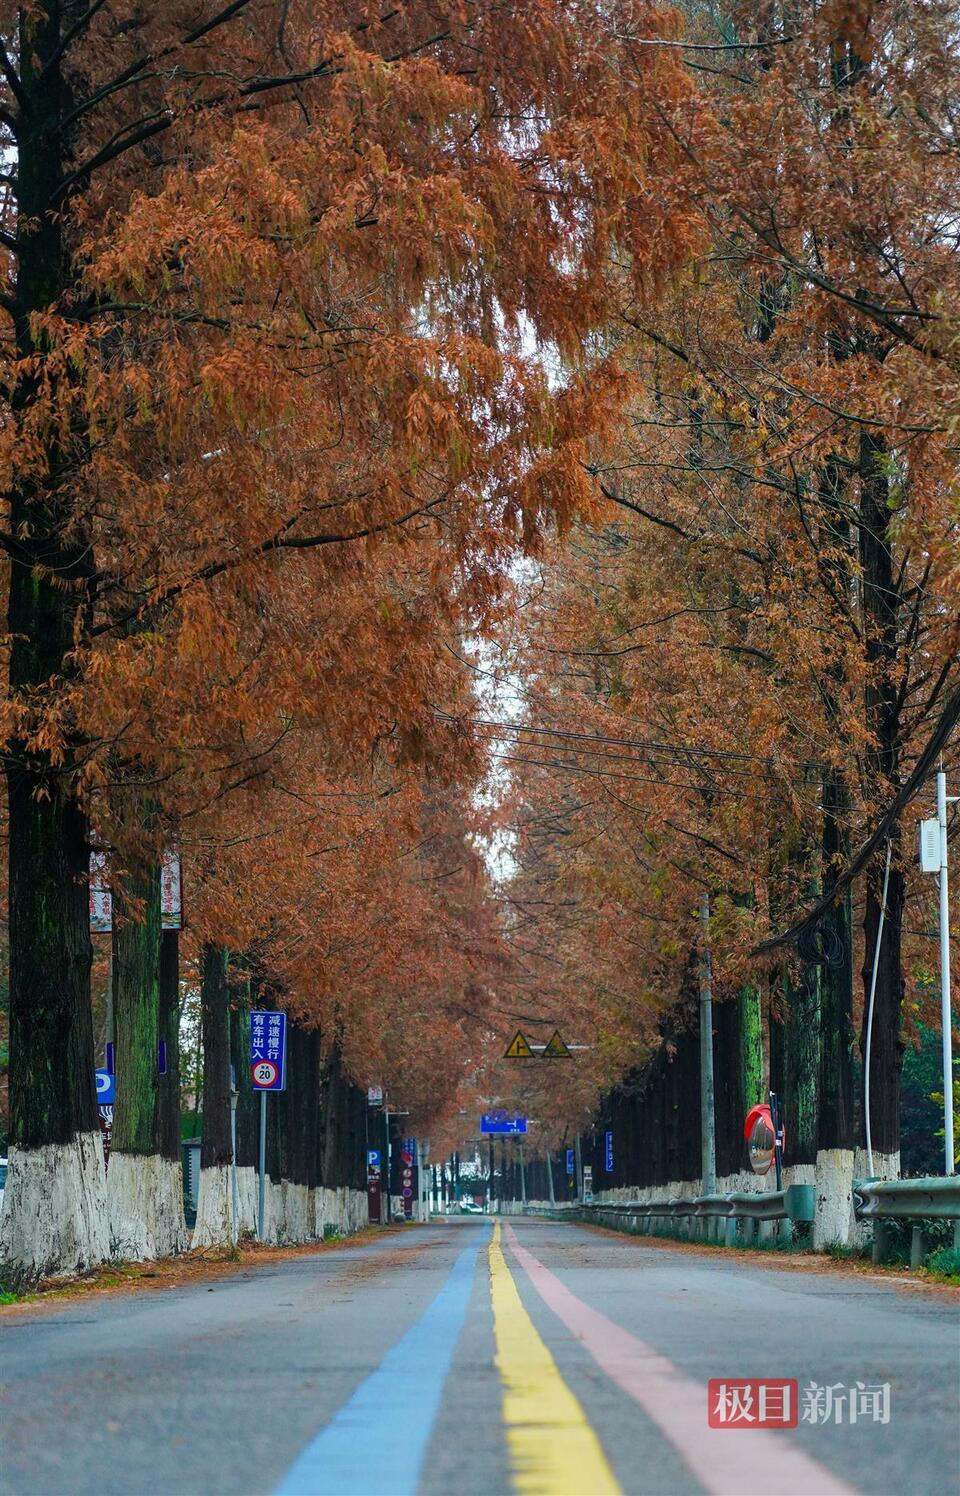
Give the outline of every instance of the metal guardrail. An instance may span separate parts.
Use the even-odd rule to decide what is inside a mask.
[[[528,1207],[527,1213],[560,1219],[570,1217],[607,1223],[615,1228],[635,1234],[674,1235],[735,1245],[739,1239],[746,1243],[752,1242],[759,1231],[762,1240],[772,1237],[775,1222],[784,1238],[791,1236],[794,1222],[813,1220],[814,1194],[812,1185],[796,1185],[778,1192],[717,1194],[695,1198],[675,1197],[657,1201],[613,1203],[603,1202],[555,1207]]]
[[[861,1219],[886,1218],[950,1220],[960,1218],[960,1176],[929,1178],[892,1181],[853,1181],[857,1217]]]
[[[895,1219],[918,1221],[931,1220],[954,1220],[954,1247],[960,1250],[960,1176],[890,1181],[874,1180],[854,1182],[855,1213],[858,1219],[873,1222],[872,1260],[877,1265],[889,1254],[889,1221]],[[927,1244],[921,1225],[914,1225],[911,1242],[910,1266],[919,1267],[927,1253]]]
[[[815,1201],[813,1185],[792,1185],[781,1191],[738,1192],[689,1198],[675,1197],[643,1202],[562,1203],[551,1207],[526,1206],[526,1213],[555,1219],[572,1218],[605,1223],[632,1234],[656,1234],[719,1242],[729,1246],[752,1243],[757,1236],[768,1241],[776,1230],[784,1241],[792,1237],[794,1224],[813,1222]],[[873,1261],[882,1262],[890,1245],[885,1220],[953,1220],[955,1244],[960,1236],[960,1176],[896,1181],[854,1181],[854,1208],[857,1219],[873,1223]],[[911,1247],[911,1266],[919,1266],[927,1250],[921,1227],[915,1225]]]

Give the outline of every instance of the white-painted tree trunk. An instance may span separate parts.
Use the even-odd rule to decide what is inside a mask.
[[[822,1250],[833,1245],[845,1247],[850,1245],[855,1225],[853,1210],[852,1185],[854,1174],[854,1154],[852,1149],[820,1149],[817,1154],[815,1169],[815,1215],[813,1233],[814,1250]]]
[[[185,1251],[189,1244],[183,1213],[182,1175],[180,1164],[157,1155],[133,1155],[115,1151],[110,1154],[107,1183],[112,1256],[134,1261],[172,1256]]]
[[[881,1153],[874,1150],[872,1161],[873,1166],[871,1174],[868,1156],[865,1149],[857,1148],[854,1159],[854,1179],[864,1180],[872,1178],[885,1181],[900,1179],[900,1152]],[[873,1227],[871,1221],[856,1221],[852,1241],[863,1249],[872,1238]]]
[[[228,1246],[233,1240],[231,1210],[231,1171],[229,1166],[223,1165],[201,1169],[196,1221],[191,1242],[191,1249]]]
[[[99,1131],[76,1135],[69,1143],[48,1145],[35,1149],[11,1149],[0,1227],[0,1261],[20,1269],[30,1277],[67,1275],[87,1270],[107,1260],[110,1255],[109,1221],[102,1142]]]
[[[237,1171],[237,1189],[239,1201],[239,1230],[241,1235],[256,1235],[258,1224],[259,1194],[259,1179],[258,1172],[253,1166],[238,1166]]]
[[[873,1178],[885,1181],[900,1179],[900,1152],[882,1153],[874,1150],[872,1175],[869,1168],[868,1156],[865,1149],[858,1148],[855,1153],[854,1166],[854,1177],[863,1180]]]

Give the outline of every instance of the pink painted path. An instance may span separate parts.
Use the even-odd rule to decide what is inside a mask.
[[[572,1294],[555,1275],[521,1244],[513,1227],[506,1223],[506,1233],[511,1250],[545,1303],[588,1351],[603,1371],[642,1408],[671,1443],[709,1496],[741,1496],[746,1493],[768,1496],[854,1496],[854,1489],[796,1446],[785,1431],[710,1429],[707,1424],[707,1387],[684,1374],[668,1359]]]

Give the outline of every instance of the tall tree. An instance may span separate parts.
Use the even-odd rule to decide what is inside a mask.
[[[107,752],[155,765],[160,747],[140,712],[107,749],[103,721],[150,682],[170,681],[170,714],[190,718],[189,676],[207,638],[229,674],[232,642],[270,601],[279,577],[332,604],[336,581],[358,594],[369,548],[440,537],[416,600],[400,605],[388,583],[367,621],[369,636],[412,665],[347,706],[370,740],[393,730],[398,752],[421,752],[427,723],[418,654],[405,646],[454,610],[475,620],[496,595],[507,549],[531,542],[544,508],[566,518],[587,496],[578,456],[620,392],[612,370],[554,385],[523,343],[526,331],[575,365],[609,304],[613,245],[634,254],[638,291],[682,254],[692,230],[683,213],[660,214],[653,184],[679,152],[662,105],[685,86],[671,50],[630,73],[596,3],[405,5],[390,9],[268,0],[131,13],[111,0],[79,10],[67,0],[0,12],[4,49],[0,120],[14,165],[3,247],[9,257],[3,458],[8,496],[10,688],[6,717],[11,916],[11,1201],[43,1200],[43,1244],[37,1245],[33,1208],[7,1209],[3,1253],[29,1265],[81,1267],[103,1255],[106,1213],[95,1126],[88,984],[91,955],[84,900],[90,794],[108,778]],[[283,679],[318,692],[318,657],[307,644],[277,675],[274,722],[284,708]],[[656,29],[671,22],[630,4],[623,17]],[[643,218],[624,211],[640,192],[649,199]]]

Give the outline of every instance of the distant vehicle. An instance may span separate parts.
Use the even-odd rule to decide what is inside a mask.
[[[5,1156],[0,1159],[0,1207],[2,1207],[5,1189],[8,1166],[8,1160]]]
[[[462,1200],[460,1203],[460,1212],[470,1214],[483,1214],[483,1207],[470,1200]]]

